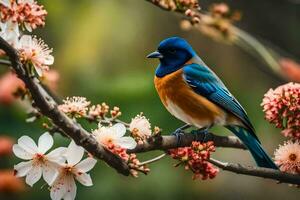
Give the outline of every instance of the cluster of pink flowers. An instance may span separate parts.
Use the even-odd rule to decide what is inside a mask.
[[[300,135],[300,84],[296,83],[288,83],[278,87],[275,89],[270,89],[264,96],[262,104],[265,115],[265,119],[276,126],[278,128],[282,129],[281,133],[286,137],[290,137],[292,139],[285,142],[276,149],[274,153],[274,159],[280,170],[286,172],[296,174],[300,174],[300,141],[299,143]]]
[[[88,114],[91,119],[99,119],[97,118],[103,119],[109,111],[109,106],[105,103],[103,101],[103,103],[91,106],[89,110],[89,113]]]
[[[192,179],[196,179],[200,178],[203,180],[205,180],[209,178],[211,179],[215,177],[219,171],[217,168],[216,168],[210,163],[208,161],[210,157],[211,152],[215,152],[215,148],[214,143],[210,141],[206,143],[202,143],[194,141],[190,147],[182,147],[175,149],[169,150],[169,153],[171,157],[177,160],[179,160],[179,162],[176,166],[183,164],[186,170],[191,170],[194,174]]]
[[[11,20],[13,22],[17,23],[22,26],[23,24],[28,31],[32,31],[32,29],[35,29],[40,26],[44,26],[45,24],[45,18],[47,14],[47,12],[42,5],[38,5],[36,1],[30,0],[17,0],[9,1],[5,0],[1,2],[0,7],[1,17],[1,21],[4,22]]]
[[[89,101],[84,97],[72,96],[74,97],[67,97],[64,101],[63,99],[63,104],[62,104],[58,106],[59,110],[67,114],[71,117],[82,117],[86,115],[88,110],[88,106],[89,106],[91,102]]]
[[[69,116],[73,118],[79,118],[83,117],[89,120],[89,121],[93,121],[97,122],[100,120],[107,120],[105,116],[109,113],[110,113],[110,117],[108,120],[112,120],[118,118],[122,113],[120,110],[120,108],[115,106],[110,110],[110,108],[107,104],[103,102],[102,104],[91,105],[91,104],[90,100],[89,102],[86,97],[74,96],[72,97],[67,97],[67,98],[63,100],[63,104],[59,105],[58,108],[61,111],[65,113]]]
[[[292,137],[300,140],[300,84],[296,83],[289,83],[276,88],[275,90],[271,89],[265,94],[262,102],[263,110],[265,113],[265,118],[271,123],[275,124],[277,128],[282,129],[282,134],[287,137]]]
[[[153,4],[154,3],[165,9],[170,10],[185,10],[189,8],[196,8],[196,9],[200,8],[197,0],[153,0]]]
[[[146,174],[151,171],[150,170],[146,165],[141,165],[141,164],[136,155],[137,154],[129,154],[125,151],[128,150],[112,143],[110,143],[107,147],[109,150],[115,154],[119,155],[128,165],[130,168],[130,172],[133,177],[138,177],[138,172],[142,172],[142,173]]]
[[[197,8],[195,9],[199,8],[199,5],[198,0],[177,0],[176,2],[178,6],[180,6],[186,8]]]

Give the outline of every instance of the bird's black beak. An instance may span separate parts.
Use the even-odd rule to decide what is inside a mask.
[[[156,51],[154,52],[153,52],[148,55],[147,54],[147,58],[157,58],[162,59],[163,57],[163,56],[160,52]]]

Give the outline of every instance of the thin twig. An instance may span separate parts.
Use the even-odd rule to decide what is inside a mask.
[[[300,185],[300,175],[291,174],[282,172],[278,170],[268,168],[244,166],[240,164],[229,163],[225,163],[215,159],[211,158],[210,158],[209,162],[222,169],[228,171],[239,174],[241,174],[253,176],[277,180],[282,183],[287,183]]]
[[[160,160],[166,156],[168,154],[165,153],[163,154],[162,154],[154,158],[140,163],[139,166],[141,166],[152,163],[156,162]]]
[[[11,66],[11,62],[7,60],[1,59],[0,60],[0,65],[2,65]]]
[[[259,40],[247,32],[243,30],[232,24],[231,23],[230,28],[232,33],[237,39],[230,41],[234,44],[244,50],[251,55],[263,62],[269,69],[269,74],[270,75],[280,81],[285,80],[286,78],[283,73],[278,61],[281,57],[279,51],[275,51],[273,48],[271,52],[266,44],[264,44]],[[199,24],[193,22],[193,16],[187,16],[185,13],[186,9],[182,9],[174,8],[176,9],[167,8],[164,3],[163,5],[160,0],[144,0],[154,5],[163,10],[175,12],[181,14],[193,24],[195,25],[205,25],[201,20],[201,18],[210,17],[209,13],[201,10],[197,12],[198,16],[200,17],[200,21]],[[267,71],[260,68],[258,68],[264,72]],[[285,52],[287,54],[284,50],[280,49],[281,52]]]

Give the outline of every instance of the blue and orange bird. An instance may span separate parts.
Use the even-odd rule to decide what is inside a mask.
[[[201,59],[196,53],[188,42],[181,38],[177,37],[172,37],[162,41],[156,51],[148,55],[147,58],[157,58],[161,61],[156,70],[154,82],[157,91],[162,102],[166,109],[174,116],[187,124],[181,128],[186,128],[192,125],[200,129],[200,133],[207,133],[209,128],[215,125],[220,125],[224,126],[236,135],[245,145],[251,153],[258,166],[263,167],[277,169],[277,167],[272,160],[263,149],[252,125],[244,109],[219,78]]]

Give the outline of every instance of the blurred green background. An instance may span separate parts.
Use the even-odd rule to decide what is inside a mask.
[[[157,61],[147,60],[145,56],[154,50],[159,42],[164,38],[177,35],[186,38],[194,47],[202,58],[224,81],[248,112],[266,150],[272,155],[278,144],[284,140],[280,133],[264,120],[260,105],[264,93],[271,87],[275,87],[284,82],[276,80],[268,74],[258,69],[263,68],[263,64],[238,48],[231,46],[217,43],[195,31],[184,32],[179,27],[180,16],[171,13],[165,12],[142,0],[64,0],[38,1],[45,6],[48,14],[45,29],[38,29],[35,33],[43,38],[54,49],[55,63],[53,67],[58,70],[61,76],[58,93],[60,97],[77,95],[86,97],[94,103],[105,102],[112,106],[119,106],[123,114],[121,118],[127,121],[142,111],[150,120],[153,126],[158,125],[167,134],[179,127],[182,123],[170,115],[161,104],[153,85],[153,77]],[[141,175],[137,179],[120,175],[100,161],[91,173],[94,187],[84,187],[78,184],[77,199],[146,199],[280,199],[296,200],[300,198],[300,190],[285,184],[278,184],[274,181],[234,174],[222,170],[215,179],[204,181],[191,179],[192,174],[182,168],[175,168],[171,166],[177,161],[167,158],[160,162],[150,165],[151,172],[148,176]],[[226,1],[231,8],[241,10],[243,14],[243,18],[239,26],[259,37],[263,37],[280,47],[300,58],[300,4],[295,1],[280,0],[250,1],[243,0],[237,1]],[[24,134],[32,136],[36,141],[42,130],[39,123],[31,124],[24,123],[25,111],[16,105],[8,107],[0,105],[0,128],[1,134],[6,134],[17,138]],[[249,154],[245,151],[218,148],[214,156],[220,160],[248,164],[254,164]],[[27,188],[25,192],[13,198],[17,199],[50,199],[49,191],[41,181],[33,188]],[[140,161],[160,154],[160,152],[152,152],[140,156]],[[10,167],[21,160],[14,159],[6,163],[0,163],[1,167]],[[57,145],[62,144],[67,146],[67,141],[57,134],[55,140]],[[213,1],[201,0],[201,6],[206,9]],[[222,128],[217,128],[213,131],[222,134],[228,133]]]

